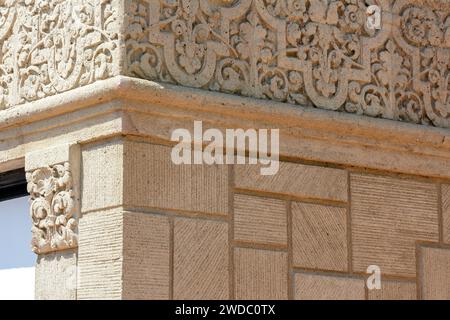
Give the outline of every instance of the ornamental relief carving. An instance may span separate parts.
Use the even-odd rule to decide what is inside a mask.
[[[78,246],[77,226],[77,217],[72,175],[69,163],[65,163],[39,169],[27,173],[28,189],[31,198],[30,215],[32,219],[32,239],[31,243],[32,249],[36,254],[44,254],[50,252],[75,248]]]
[[[15,105],[31,101],[91,83],[114,75],[113,61],[117,50],[118,26],[117,0],[1,0],[0,5],[0,110]]]
[[[131,76],[194,87],[316,107],[416,123],[450,127],[449,79],[450,13],[415,4],[412,0],[260,0],[126,0],[128,9],[126,43],[126,73]],[[370,4],[380,6],[383,15],[381,29],[368,29],[367,24],[367,8]]]

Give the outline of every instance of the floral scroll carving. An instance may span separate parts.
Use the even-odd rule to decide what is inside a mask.
[[[44,254],[50,252],[69,249],[76,248],[78,244],[77,227],[77,218],[73,185],[73,181],[69,163],[64,163],[45,168],[37,169],[27,174],[28,188],[31,198],[30,215],[32,219],[32,250],[38,254]]]
[[[117,53],[118,23],[118,17],[116,0],[2,0],[0,4],[0,110],[12,106],[31,101],[91,83],[98,80],[110,77],[115,74],[113,60]]]
[[[427,5],[425,1],[405,0],[72,0],[0,0],[0,109],[6,108],[62,92],[119,74],[204,89],[357,114],[441,127],[450,127],[450,11],[448,6]],[[381,29],[368,28],[367,7],[377,5],[381,10]]]
[[[127,75],[188,86],[316,107],[416,123],[450,128],[449,70],[450,27],[450,13],[418,4],[412,0],[163,0],[126,0],[130,11],[127,20],[126,49]],[[367,27],[367,8],[372,5],[380,6],[382,14],[382,27],[378,30]]]

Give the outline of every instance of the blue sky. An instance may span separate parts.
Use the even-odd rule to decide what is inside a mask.
[[[0,202],[0,269],[30,267],[34,266],[36,257],[30,248],[31,232],[31,221],[29,216],[29,212],[28,196],[7,201]]]

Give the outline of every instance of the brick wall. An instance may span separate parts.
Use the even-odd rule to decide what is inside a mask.
[[[106,201],[110,207],[120,208],[123,238],[121,263],[122,267],[122,298],[227,299],[400,299],[433,298],[450,299],[450,185],[442,181],[413,176],[401,177],[382,172],[370,173],[354,168],[334,168],[321,163],[309,164],[283,161],[276,176],[261,176],[257,165],[216,166],[174,166],[170,160],[170,147],[143,142],[123,141],[123,196]],[[378,265],[382,273],[382,290],[368,290],[366,286],[368,265]],[[117,152],[109,144],[85,148],[83,163],[91,161],[90,154],[95,154],[99,163],[109,157],[108,152]],[[95,188],[96,183],[103,184],[110,171],[106,165],[104,171],[91,174],[88,188]],[[88,207],[82,218],[88,220],[105,213]],[[83,261],[83,224],[81,220],[80,261]]]

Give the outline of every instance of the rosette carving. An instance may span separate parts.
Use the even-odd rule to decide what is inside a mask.
[[[73,181],[69,163],[64,163],[45,168],[41,168],[27,173],[28,188],[31,198],[30,214],[32,221],[32,240],[31,245],[34,252],[38,254],[44,254],[50,252],[69,249],[76,248],[78,244],[77,227],[77,217],[75,205],[75,199],[73,187]]]

